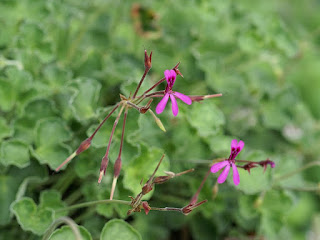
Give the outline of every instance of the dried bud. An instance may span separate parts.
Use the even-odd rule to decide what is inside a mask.
[[[145,195],[150,192],[153,188],[153,184],[149,184],[148,181],[142,188],[142,194]]]
[[[178,76],[179,74],[182,78],[183,76],[179,70],[178,68],[180,64],[180,63],[179,61],[173,69]]]
[[[145,67],[146,69],[150,69],[152,66],[151,59],[152,61],[152,51],[148,57],[148,55],[146,49],[145,51],[145,59],[144,64],[145,62]]]
[[[119,177],[122,165],[122,161],[120,155],[116,160],[114,166],[114,177],[117,178]]]
[[[204,200],[200,202],[195,204],[191,204],[191,203],[186,206],[182,208],[182,212],[184,215],[188,215],[192,210],[207,202],[207,200]]]
[[[144,201],[143,203],[142,201],[142,206],[146,214],[147,216],[148,214],[151,209],[151,208],[148,203],[149,202]]]
[[[91,138],[88,138],[82,142],[79,147],[76,151],[76,155],[78,155],[89,148],[91,144]]]
[[[140,113],[145,114],[150,108],[151,102],[152,104],[153,99],[151,98],[146,105],[146,106],[141,107],[139,110]]]
[[[153,181],[154,184],[161,184],[171,179],[173,177],[169,176],[158,176],[160,177],[156,177]]]
[[[246,164],[243,166],[243,169],[247,170],[249,173],[250,174],[251,167],[252,168],[257,167],[257,164],[254,162],[250,162]]]

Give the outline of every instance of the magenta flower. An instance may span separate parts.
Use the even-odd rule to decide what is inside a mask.
[[[224,168],[224,169],[218,178],[217,182],[221,184],[221,183],[225,182],[226,179],[228,175],[231,166],[233,170],[233,180],[235,185],[237,185],[240,183],[240,179],[239,175],[238,170],[235,164],[235,159],[236,157],[244,147],[244,142],[240,140],[239,142],[235,139],[234,138],[231,142],[231,152],[229,157],[227,160],[214,164],[211,168],[211,172],[214,173],[218,172],[220,169]]]
[[[176,79],[176,72],[173,70],[165,70],[164,73],[167,83],[166,90],[165,88],[164,96],[162,99],[158,104],[156,108],[156,113],[158,114],[162,113],[165,108],[169,98],[170,97],[172,104],[172,111],[174,116],[177,116],[178,112],[179,111],[177,102],[175,98],[176,97],[183,101],[184,102],[189,105],[191,105],[192,101],[189,97],[183,94],[178,92],[172,91],[172,88]]]

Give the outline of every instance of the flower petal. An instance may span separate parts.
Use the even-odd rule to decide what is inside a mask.
[[[241,139],[238,143],[238,146],[236,146],[240,149],[239,152],[242,150],[245,144],[244,143]]]
[[[190,97],[178,92],[173,92],[175,93],[173,94],[185,103],[189,105],[193,104],[192,103],[192,101]]]
[[[218,183],[220,184],[224,182],[225,182],[226,179],[228,175],[230,168],[230,164],[227,164],[226,166],[220,175],[217,180]]]
[[[236,166],[233,162],[232,164],[233,174],[233,180],[235,185],[238,185],[240,183],[240,179],[238,171]]]
[[[215,163],[211,168],[211,172],[214,173],[218,172],[218,171],[230,163],[227,161],[223,161],[221,162]]]
[[[168,80],[171,76],[170,70],[165,70],[164,73],[165,77],[168,83]]]
[[[172,103],[172,111],[174,116],[177,116],[178,112],[179,111],[177,102],[174,96],[175,95],[170,94],[170,98]]]
[[[167,93],[158,104],[156,108],[156,113],[159,114],[163,112],[164,108],[165,108],[169,98],[169,94]]]
[[[236,149],[238,145],[238,143],[237,139],[233,139],[231,142],[231,151],[234,149]]]

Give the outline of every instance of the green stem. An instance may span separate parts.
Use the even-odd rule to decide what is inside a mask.
[[[107,204],[114,203],[119,204],[126,205],[130,206],[131,205],[131,201],[117,200],[113,199],[113,200],[106,199],[108,200],[100,200],[88,202],[77,204],[67,207],[56,210],[56,212],[68,211],[71,210],[81,208],[93,206],[99,204]]]
[[[71,218],[67,217],[61,217],[53,222],[52,224],[46,232],[43,237],[42,240],[46,240],[49,239],[49,238],[53,232],[60,224],[64,223],[68,225],[69,225],[75,236],[76,240],[82,240],[82,238],[77,225]]]
[[[303,171],[311,167],[316,166],[320,166],[320,161],[315,161],[308,163],[302,167],[300,168],[285,174],[279,177],[274,179],[275,182],[283,180],[295,175],[298,173]]]

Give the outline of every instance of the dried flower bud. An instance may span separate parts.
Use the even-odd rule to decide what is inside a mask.
[[[145,59],[144,64],[145,62],[145,67],[146,69],[150,69],[152,66],[151,59],[152,61],[152,51],[148,57],[148,55],[146,49],[145,51]]]
[[[79,147],[76,151],[76,155],[78,155],[89,148],[91,144],[91,138],[88,138],[82,142]]]
[[[186,206],[181,209],[183,210],[181,210],[184,215],[188,215],[192,210],[207,202],[207,200],[204,200],[200,202],[195,204],[191,204],[191,203]]]
[[[178,76],[179,74],[182,78],[183,76],[179,70],[178,68],[180,64],[180,63],[179,61],[173,69]]]
[[[169,176],[158,176],[160,177],[156,177],[153,181],[154,184],[161,184],[171,179],[173,177]]]
[[[144,201],[143,203],[142,201],[142,206],[146,214],[147,216],[148,214],[151,209],[151,208],[148,203],[149,202]]]
[[[142,188],[142,194],[145,195],[150,192],[153,188],[153,184],[146,183]]]

